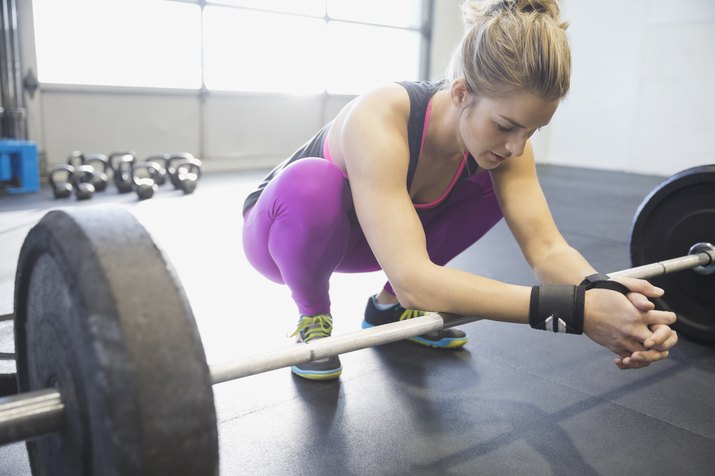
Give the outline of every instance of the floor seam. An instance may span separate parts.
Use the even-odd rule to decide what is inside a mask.
[[[710,441],[715,441],[715,437],[709,436],[669,421],[664,420],[653,415],[633,409],[620,403],[597,394],[592,394],[564,383],[552,379],[546,376],[532,372],[523,367],[504,364],[498,361],[486,358],[494,365],[499,365],[515,370],[520,371],[533,377],[548,381],[548,382],[576,392],[601,402],[608,403],[616,406],[631,413],[644,416],[650,419],[655,420],[697,436],[701,437]],[[581,406],[579,404],[570,406]],[[564,412],[562,410],[556,413]]]

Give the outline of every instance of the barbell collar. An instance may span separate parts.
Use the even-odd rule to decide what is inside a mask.
[[[690,248],[689,253],[691,255],[699,253],[706,253],[710,258],[709,263],[695,267],[693,270],[699,274],[708,275],[715,273],[715,245],[707,242],[701,242],[697,243]]]

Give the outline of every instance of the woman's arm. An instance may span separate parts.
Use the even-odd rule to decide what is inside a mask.
[[[387,275],[401,304],[408,308],[481,316],[494,320],[528,323],[531,288],[501,282],[432,263],[426,250],[425,234],[405,186],[409,152],[405,126],[409,110],[406,95],[400,96],[392,89],[386,89],[365,96],[356,101],[345,118],[339,138],[342,155],[348,171],[355,208],[363,231],[376,258]],[[493,174],[508,221],[528,260],[539,272],[559,282],[578,282],[593,269],[578,253],[568,247],[553,223],[538,183],[527,167],[533,168],[533,156],[511,158],[508,166]],[[673,322],[673,314],[651,310],[640,310],[620,294],[607,290],[596,289],[587,292],[584,331],[595,341],[616,353],[621,369],[644,366],[665,356],[674,343],[672,336],[664,330],[655,335],[647,326]],[[658,292],[645,281],[633,280],[636,291],[649,295]],[[646,350],[644,343],[649,339],[667,350]]]
[[[537,177],[531,145],[527,143],[524,154],[520,157],[511,159],[492,172],[499,202],[507,222],[525,257],[542,283],[578,284],[595,270],[582,255],[568,244],[556,227]],[[587,291],[585,305],[584,332],[593,340],[617,354],[616,364],[621,368],[631,368],[642,367],[667,356],[667,352],[677,341],[677,335],[666,326],[676,320],[673,314],[654,310],[654,305],[645,297],[659,297],[663,292],[642,280],[618,279],[632,291],[625,300],[619,293],[596,289]]]
[[[545,283],[578,284],[587,276],[596,272],[583,256],[568,244],[556,227],[537,177],[533,152],[531,144],[527,143],[524,153],[521,157],[512,158],[491,172],[500,205],[508,225],[519,245],[527,261],[534,271],[539,281]]]
[[[400,302],[404,307],[469,315],[483,315],[496,320],[527,323],[530,288],[504,283],[432,263],[427,253],[425,233],[405,186],[409,157],[406,122],[409,111],[407,95],[388,88],[361,98],[355,103],[344,121],[340,138],[340,146],[349,176],[355,209],[363,231],[375,256],[390,280]]]

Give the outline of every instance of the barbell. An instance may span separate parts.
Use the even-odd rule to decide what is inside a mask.
[[[212,385],[239,378],[396,341],[482,319],[478,317],[431,313],[417,318],[321,339],[306,345],[296,345],[252,357],[208,365],[191,307],[170,263],[140,223],[124,208],[85,207],[47,213],[28,234],[20,252],[15,283],[15,339],[19,394],[0,399],[0,445],[25,440],[33,474],[138,474],[166,474],[179,475],[216,474],[218,470],[218,438]],[[715,166],[669,180],[664,186],[674,190],[660,206],[642,205],[638,213],[675,216],[676,225],[666,223],[668,219],[635,220],[633,228],[653,241],[663,240],[663,233],[653,233],[648,226],[668,231],[668,235],[691,236],[679,228],[685,225],[701,238],[683,249],[687,254],[609,274],[651,279],[688,275],[701,294],[694,295],[705,310],[715,292],[715,234],[712,220],[681,220],[682,216],[712,213],[715,202]],[[705,340],[711,339],[715,325],[695,313],[683,322],[697,322]],[[675,206],[695,188],[704,201],[686,199],[689,208],[668,215],[657,211]],[[689,186],[674,186],[685,177]],[[667,251],[679,240],[668,240]],[[662,195],[650,194],[648,202]],[[681,284],[675,280],[676,295]]]

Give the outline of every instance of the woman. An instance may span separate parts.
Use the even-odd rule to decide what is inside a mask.
[[[648,299],[664,292],[641,280],[618,278],[616,283],[598,274],[582,255],[568,245],[556,227],[539,184],[529,137],[539,128],[548,124],[569,87],[570,51],[556,0],[494,0],[463,4],[466,33],[453,58],[448,77],[439,83],[407,82],[381,87],[351,101],[334,119],[289,159],[277,167],[244,203],[244,248],[250,263],[266,277],[289,287],[301,317],[295,334],[301,343],[328,336],[332,331],[328,280],[333,272],[363,272],[383,269],[389,280],[382,290],[368,300],[363,328],[422,315],[424,310],[483,316],[503,322],[530,323],[533,328],[585,334],[617,354],[615,364],[622,369],[643,367],[666,356],[678,337],[669,327],[676,315],[655,310]],[[443,266],[491,229],[504,216],[523,253],[542,285],[531,288],[504,283]],[[317,381],[338,378],[342,369],[338,356],[292,367],[294,374]],[[430,347],[460,347],[466,343],[464,332],[448,329],[413,339]]]

